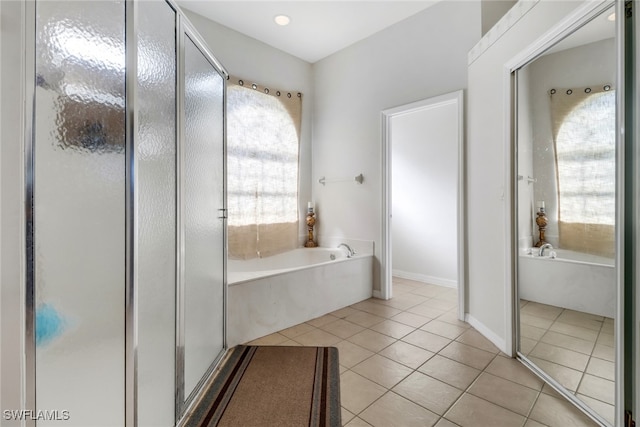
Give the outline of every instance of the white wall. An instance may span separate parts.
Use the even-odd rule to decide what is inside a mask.
[[[441,2],[401,22],[313,64],[315,91],[313,140],[313,190],[318,218],[317,227],[321,245],[323,236],[334,236],[375,241],[375,257],[374,290],[380,290],[379,263],[382,227],[381,222],[382,193],[381,184],[381,110],[465,88],[467,80],[466,54],[480,38],[480,2]],[[361,173],[365,176],[363,185],[352,183],[331,183],[324,186],[317,183],[317,178],[352,178]]]
[[[447,286],[457,286],[457,249],[458,133],[458,104],[447,103],[391,117],[392,177],[392,272],[396,276]]]
[[[484,52],[469,64],[467,139],[467,222],[468,304],[469,320],[502,349],[510,353],[511,335],[510,327],[511,287],[511,250],[510,219],[508,213],[510,188],[505,186],[510,175],[505,156],[511,154],[505,149],[509,147],[506,118],[510,106],[508,76],[505,66],[581,3],[576,1],[539,1],[507,30],[490,44]]]
[[[226,69],[231,76],[240,77],[248,80],[253,79],[257,84],[284,90],[302,92],[302,116],[300,150],[299,193],[300,234],[306,236],[306,228],[304,221],[308,201],[312,200],[311,187],[312,154],[311,146],[314,88],[312,76],[312,65],[307,62],[199,15],[188,10],[184,12],[206,42],[213,53]]]

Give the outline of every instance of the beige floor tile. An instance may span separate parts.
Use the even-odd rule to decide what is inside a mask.
[[[447,311],[457,306],[457,300],[452,301],[450,300],[444,299],[440,296],[428,300],[422,303],[423,306],[431,307],[437,310],[443,311]]]
[[[316,318],[306,322],[308,324],[315,327],[319,327],[332,322],[339,319],[339,318],[330,314],[326,314],[326,315]]]
[[[498,356],[488,365],[485,371],[492,374],[536,390],[541,390],[544,383],[526,367],[522,363],[515,359],[499,356]]]
[[[441,354],[440,355],[480,370],[484,369],[496,356],[494,354],[454,341],[438,353]]]
[[[520,320],[521,324],[532,326],[543,329],[549,329],[554,322],[553,320],[531,315],[524,313],[520,313]]]
[[[334,345],[338,348],[339,356],[339,364],[348,368],[350,368],[370,357],[373,356],[374,353],[348,341],[342,341]]]
[[[469,329],[459,326],[455,325],[436,319],[435,319],[419,328],[422,330],[445,337],[451,339],[455,339]]]
[[[541,393],[532,410],[529,418],[551,427],[594,427],[597,425],[574,406],[566,400],[560,399]]]
[[[554,320],[563,312],[563,308],[534,302],[530,302],[525,306],[521,308],[521,313],[532,315],[538,317]]]
[[[444,357],[436,355],[418,368],[418,371],[437,379],[464,391],[478,376],[481,371]]]
[[[579,393],[612,405],[615,403],[615,382],[587,374],[585,374],[581,381],[577,391]]]
[[[360,310],[357,310],[351,307],[345,307],[343,308],[335,311],[329,314],[331,315],[340,318],[345,318],[353,314],[360,312]]]
[[[558,318],[557,321],[563,323],[579,326],[585,328],[594,330],[599,332],[603,324],[603,317],[586,313],[569,310],[565,310]]]
[[[364,330],[365,328],[361,326],[347,321],[343,319],[337,319],[336,321],[326,324],[319,328],[329,333],[337,336],[343,339],[350,337],[355,334]]]
[[[437,320],[452,324],[458,326],[468,329],[472,327],[467,323],[463,321],[459,320],[457,311],[453,310],[455,311],[450,311],[445,313],[437,318]]]
[[[354,335],[347,339],[351,342],[374,352],[378,352],[392,344],[396,341],[396,339],[372,330],[367,329]]]
[[[446,418],[461,426],[478,427],[483,426],[490,427],[509,427],[522,426],[525,421],[525,417],[515,413],[482,399],[469,394],[465,393],[445,415]]]
[[[427,284],[413,290],[412,293],[415,294],[425,296],[429,298],[433,298],[441,294],[442,292],[442,287],[434,285]]]
[[[520,326],[520,336],[532,339],[538,341],[544,336],[547,331],[547,329],[537,327],[529,325],[522,323]]]
[[[389,391],[360,414],[360,417],[375,427],[427,427],[432,426],[438,421],[439,416],[432,412],[414,403],[399,395]]]
[[[289,338],[293,338],[297,336],[311,331],[316,328],[306,323],[302,323],[281,331],[279,333]]]
[[[469,329],[464,333],[457,338],[456,337],[456,341],[460,342],[485,351],[496,354],[499,352],[499,349],[490,341],[474,329]]]
[[[443,314],[448,310],[443,310],[434,308],[424,304],[427,303],[423,303],[407,310],[407,312],[417,314],[421,316],[426,317],[430,319],[435,319]]]
[[[385,305],[401,310],[406,310],[410,308],[420,304],[429,298],[419,295],[406,293],[402,294],[396,296],[396,288],[394,284],[394,297],[389,300],[383,300],[379,303]]]
[[[413,369],[417,369],[421,365],[429,359],[434,356],[435,353],[428,351],[402,341],[397,341],[380,352],[379,354]]]
[[[413,332],[402,338],[402,341],[415,345],[429,351],[436,353],[448,345],[451,341],[450,339],[421,330],[417,330]]]
[[[278,333],[274,333],[257,339],[252,341],[247,344],[252,345],[277,345],[284,342],[289,340],[289,338],[285,336]]]
[[[596,344],[593,351],[592,356],[612,362],[616,361],[615,360],[615,350],[613,347],[605,346],[600,344]]]
[[[596,340],[597,344],[598,344],[610,347],[615,347],[615,342],[614,335],[612,334],[603,333],[601,332],[598,337],[597,342]]]
[[[331,346],[341,341],[342,340],[338,337],[319,329],[316,329],[312,331],[295,337],[294,341],[298,342],[303,345],[308,346]]]
[[[382,322],[372,326],[370,329],[394,338],[399,339],[410,333],[414,331],[415,328],[401,323],[393,320],[386,320]]]
[[[350,421],[345,427],[371,427],[371,425],[360,418],[356,417]]]
[[[458,389],[419,372],[415,372],[406,378],[391,390],[415,403],[440,415],[444,413],[463,392]],[[429,389],[428,393],[424,392]]]
[[[526,423],[525,423],[524,427],[548,427],[536,421],[531,419],[527,419]]]
[[[577,370],[581,371],[585,370],[589,360],[589,356],[584,354],[545,343],[541,342],[528,354],[531,356],[551,362]]]
[[[411,326],[417,328],[422,326],[433,319],[429,318],[415,314],[407,312],[403,312],[391,318],[391,320]]]
[[[593,357],[590,357],[589,363],[585,372],[598,377],[613,381],[615,380],[615,363]]]
[[[608,421],[611,425],[615,425],[615,406],[611,405],[581,394],[577,394],[577,397],[587,404],[590,408],[594,410],[598,414]]]
[[[349,411],[355,414],[358,414],[377,399],[387,392],[387,389],[359,375],[352,371],[347,371],[341,375],[340,384],[340,391],[342,406]]]
[[[445,418],[441,418],[435,426],[436,427],[458,427],[458,425],[450,421]]]
[[[615,329],[614,324],[607,321],[605,321],[602,327],[601,332],[601,333],[614,334]]]
[[[347,424],[350,421],[355,417],[355,414],[354,414],[342,407],[341,410],[341,420],[343,425]]]
[[[386,318],[390,318],[402,312],[402,310],[389,306],[381,304],[369,300],[353,305],[352,307],[378,316]]]
[[[583,373],[579,371],[541,359],[533,357],[529,357],[530,360],[566,388],[571,391],[576,391],[581,379]]]
[[[391,360],[385,357],[376,354],[351,368],[355,372],[366,378],[371,380],[389,389],[397,384],[414,371],[412,369]]]
[[[539,391],[523,386],[491,374],[483,372],[467,391],[469,393],[486,400],[524,416],[528,415],[538,396]]]
[[[361,311],[348,315],[345,319],[346,320],[364,327],[368,328],[385,320],[385,318]]]
[[[581,353],[589,355],[591,354],[595,345],[593,341],[589,341],[552,331],[547,331],[541,339],[542,342],[571,350]]]
[[[556,321],[549,329],[553,331],[585,340],[595,342],[599,332],[594,330],[575,325],[560,322]]]
[[[520,339],[520,343],[519,350],[522,354],[527,355],[533,350],[538,343],[539,341],[534,340],[527,338],[521,337]]]

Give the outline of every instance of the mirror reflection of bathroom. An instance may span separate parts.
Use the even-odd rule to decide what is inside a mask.
[[[615,282],[615,173],[615,80],[616,72],[615,19],[612,8],[606,10],[540,56],[517,71],[517,164],[518,242],[519,352],[522,357],[549,376],[558,385],[592,410],[601,421],[614,424],[614,354]]]

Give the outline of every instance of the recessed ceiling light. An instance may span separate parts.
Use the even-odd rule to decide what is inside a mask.
[[[613,13],[612,13],[606,18],[610,21],[615,21],[616,16],[615,12]]]
[[[275,23],[281,26],[285,26],[289,24],[291,20],[287,15],[278,15],[274,17],[274,19]]]

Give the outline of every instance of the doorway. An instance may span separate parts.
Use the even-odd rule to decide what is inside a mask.
[[[396,276],[454,288],[458,289],[458,318],[464,319],[465,306],[464,287],[465,280],[464,259],[464,206],[463,91],[458,91],[382,111],[383,222],[381,284],[380,298],[389,299],[393,296],[392,276]]]

